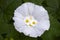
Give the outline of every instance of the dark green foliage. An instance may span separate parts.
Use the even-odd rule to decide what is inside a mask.
[[[60,40],[60,0],[0,0],[0,40]],[[33,38],[26,36],[23,34],[16,31],[13,24],[14,20],[13,22],[12,18],[14,14],[14,10],[23,3],[25,3],[26,2],[32,2],[38,5],[41,5],[45,7],[48,12],[50,17],[50,21],[51,25],[49,31],[46,31],[42,36],[37,38]]]

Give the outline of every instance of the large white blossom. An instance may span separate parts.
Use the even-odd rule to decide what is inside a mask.
[[[18,7],[14,12],[14,17],[13,17],[15,29],[21,33],[24,33],[26,36],[35,37],[41,36],[47,29],[48,31],[50,27],[50,23],[48,13],[46,9],[43,8],[45,7],[37,5],[33,3],[28,2],[26,3],[25,3]]]

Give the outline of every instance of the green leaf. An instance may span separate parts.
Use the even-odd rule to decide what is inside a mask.
[[[41,5],[41,3],[45,0],[22,0],[25,2],[31,2],[36,4]]]
[[[59,7],[59,3],[58,0],[45,0],[47,1],[47,5],[50,7],[54,8],[55,9]]]
[[[3,38],[0,34],[0,40],[3,40]]]
[[[55,16],[60,23],[60,8],[58,8],[56,12]]]
[[[9,24],[11,23],[9,23],[11,20],[13,16],[14,12],[14,11],[16,8],[17,7],[21,4],[21,0],[16,0],[18,1],[14,0],[13,1],[11,0],[12,1],[8,0],[3,1],[5,0],[1,0],[0,3],[1,1],[0,5],[1,3],[0,8],[1,6],[0,11],[0,34],[1,32],[10,31],[8,30],[10,25]]]
[[[56,11],[55,9],[50,7],[46,7],[47,11],[48,9],[49,14],[50,14],[58,20],[56,21],[59,21],[60,23],[60,9],[59,7]]]
[[[8,8],[6,7],[14,1],[15,0],[0,0],[0,8],[3,9]]]

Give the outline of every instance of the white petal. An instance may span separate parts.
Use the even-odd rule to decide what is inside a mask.
[[[32,12],[33,14],[34,6],[36,6],[32,3],[25,3],[27,4],[28,12],[29,16]]]
[[[15,11],[23,15],[24,16],[26,16],[31,15],[29,14],[33,12],[34,4],[29,2],[28,2],[26,3],[25,3],[18,7]]]
[[[22,5],[18,7],[15,11],[23,15],[23,16],[27,16],[28,14],[28,9],[27,4],[22,4]]]
[[[25,28],[24,33],[23,31],[24,34],[29,36],[32,37],[37,37],[36,32],[34,29],[35,28],[30,27],[26,27],[28,28]]]
[[[50,26],[50,24],[49,20],[42,20],[35,26],[44,30],[49,30]]]
[[[46,10],[41,6],[35,5],[34,10],[34,12],[30,15],[33,15],[38,21],[42,20],[46,20],[49,19],[48,13],[47,10]]]
[[[31,29],[32,28],[29,27],[25,28],[26,29],[22,32],[26,35],[29,35],[31,33]]]
[[[17,17],[24,19],[22,18],[24,18],[20,13],[16,12],[14,12],[14,16]]]
[[[26,26],[23,21],[23,19],[19,19],[18,17],[13,17],[14,21],[15,20],[14,24],[15,28],[17,31],[21,32],[25,29],[22,29],[26,27]]]
[[[35,26],[34,29],[35,30],[37,34],[35,35],[40,36],[47,30],[45,30],[41,28],[38,27],[40,26]]]
[[[20,6],[14,11],[17,12],[23,15],[24,17],[28,15],[28,11],[27,6],[28,5],[24,4]]]
[[[21,24],[19,28],[16,23],[14,23],[15,27],[16,30],[21,33],[24,31],[27,26],[26,25],[22,26]]]

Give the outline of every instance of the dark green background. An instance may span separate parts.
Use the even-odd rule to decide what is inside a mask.
[[[60,0],[0,0],[0,40],[60,40]],[[26,36],[23,34],[16,31],[13,25],[14,20],[13,22],[12,18],[14,14],[14,10],[23,3],[25,3],[26,2],[32,2],[38,5],[40,5],[44,6],[46,10],[48,10],[50,18],[50,21],[51,25],[49,31],[46,31],[42,36],[37,38],[33,38]]]

